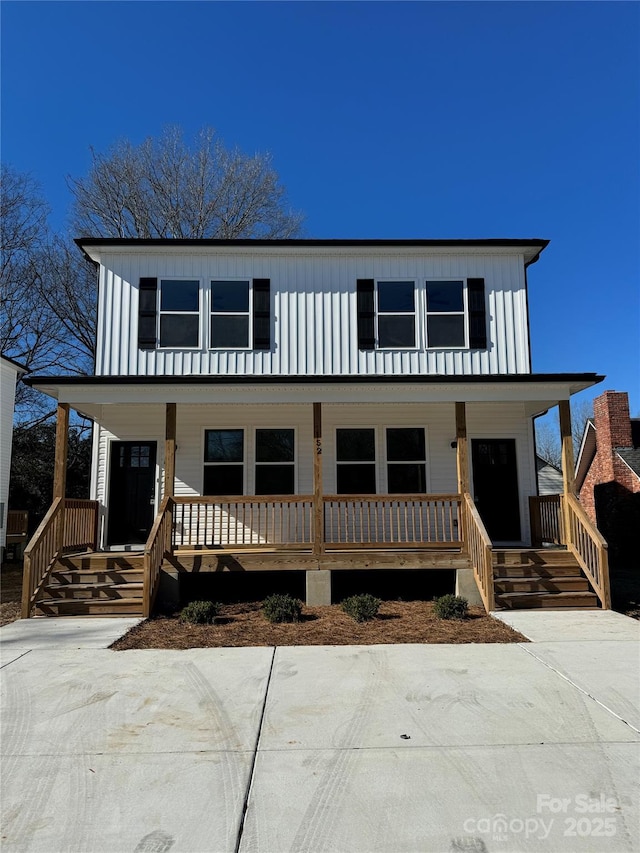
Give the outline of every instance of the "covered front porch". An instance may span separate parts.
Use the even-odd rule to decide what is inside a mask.
[[[602,606],[608,607],[606,546],[583,514],[573,492],[569,380],[483,382],[393,383],[290,383],[270,387],[253,379],[254,386],[235,387],[223,383],[186,389],[167,383],[109,385],[104,376],[99,383],[58,385],[58,436],[54,504],[26,552],[23,615],[27,617],[44,593],[60,558],[73,552],[123,550],[139,556],[141,567],[140,612],[150,614],[162,578],[188,571],[225,571],[306,570],[309,589],[326,602],[331,572],[348,569],[455,569],[458,590],[470,597],[477,595],[487,610],[496,608],[495,573],[501,547],[530,549],[547,542],[562,546],[576,556]],[[206,466],[241,465],[251,487],[259,480],[260,453],[245,440],[243,461],[207,460],[207,432],[280,431],[289,422],[295,430],[295,483],[313,487],[290,494],[203,494],[202,479],[212,482]],[[154,493],[145,497],[152,511],[150,527],[139,542],[109,541],[110,513],[124,495],[115,493],[107,461],[126,444],[123,458],[135,459],[134,469],[151,468],[157,473]],[[563,443],[564,494],[553,501],[537,497],[529,472],[535,470],[531,416],[559,402]],[[66,438],[70,407],[94,417],[98,427],[92,501],[77,502],[65,498]],[[494,491],[492,505],[483,507],[477,454],[501,451],[507,461],[513,447],[516,496]],[[378,446],[374,459],[340,459],[340,429],[363,434],[373,429]],[[388,450],[405,429],[408,439],[421,429],[425,433],[423,458],[396,459]],[[497,502],[507,516],[515,499],[518,510],[519,532],[509,540],[491,533]],[[346,494],[335,486],[349,482],[370,464],[378,493]],[[425,491],[388,492],[379,487],[420,477]],[[162,412],[162,439],[156,434],[154,463],[138,449],[151,440]],[[351,467],[340,481],[340,465]],[[170,393],[177,402],[165,402]]]

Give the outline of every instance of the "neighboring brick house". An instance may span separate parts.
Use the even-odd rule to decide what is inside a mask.
[[[630,418],[628,395],[626,392],[607,391],[594,400],[594,419],[587,422],[576,464],[576,487],[580,501],[589,516],[602,532],[609,543],[611,559],[615,561],[637,557],[640,544],[640,418]]]

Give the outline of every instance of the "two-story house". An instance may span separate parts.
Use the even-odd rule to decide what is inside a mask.
[[[569,398],[603,379],[595,374],[535,374],[531,372],[526,271],[547,245],[547,240],[193,240],[82,238],[76,242],[99,270],[96,375],[33,378],[31,384],[58,400],[59,434],[53,508],[27,551],[24,615],[37,603],[41,612],[137,612],[149,612],[159,584],[166,593],[185,571],[305,570],[309,603],[331,602],[331,573],[345,569],[446,568],[455,571],[457,589],[487,606],[608,606],[606,551],[574,498]],[[564,498],[538,499],[533,418],[556,404],[560,405],[564,461]],[[91,502],[70,501],[64,494],[65,440],[70,407],[94,420]],[[563,551],[533,551],[539,539],[567,545]],[[73,559],[63,555],[88,549],[102,553]]]

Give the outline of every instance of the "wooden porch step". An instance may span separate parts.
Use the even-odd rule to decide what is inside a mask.
[[[507,593],[549,592],[553,593],[566,592],[590,592],[588,580],[582,576],[574,577],[554,577],[533,579],[529,578],[499,577],[494,579],[496,595]]]
[[[530,566],[569,566],[578,565],[573,554],[565,549],[530,549],[517,549],[494,549],[492,554],[494,566],[498,567],[507,566],[521,567]]]
[[[109,583],[122,584],[142,582],[144,577],[144,569],[78,569],[54,568],[51,573],[51,580],[63,584],[78,584]]]
[[[580,609],[598,609],[598,599],[594,592],[574,591],[564,592],[511,592],[496,594],[495,600],[497,608],[508,609],[545,609],[549,608]]]
[[[133,615],[142,616],[142,600],[137,598],[103,599],[90,598],[92,599],[44,599],[39,601],[36,606],[37,612],[44,615],[53,616],[114,616]]]
[[[65,555],[58,560],[56,566],[63,570],[77,571],[118,570],[127,570],[131,569],[142,570],[144,565],[144,557],[143,553],[127,552],[118,553],[110,552],[93,552],[91,553],[73,554]]]
[[[494,579],[523,578],[532,579],[541,579],[583,576],[578,563],[564,565],[536,565],[532,564],[519,566],[493,565]]]
[[[142,598],[144,584],[140,582],[119,584],[109,583],[96,583],[92,584],[76,583],[48,584],[44,590],[45,596],[49,599],[62,600],[96,598],[104,599],[137,598]]]

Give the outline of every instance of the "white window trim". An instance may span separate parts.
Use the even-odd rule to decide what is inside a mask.
[[[200,491],[200,495],[204,497],[204,471],[205,467],[220,466],[237,466],[241,464],[243,468],[243,496],[248,495],[248,469],[249,465],[248,450],[248,430],[246,426],[230,425],[206,426],[202,428],[201,441],[202,455],[201,457],[202,471]],[[243,459],[242,463],[234,462],[206,462],[204,459],[204,453],[206,445],[206,432],[215,431],[235,431],[240,430],[243,434]]]
[[[173,275],[165,275],[158,278],[157,297],[157,350],[166,351],[200,351],[202,347],[202,280],[200,277]],[[161,316],[168,315],[198,316],[198,342],[196,346],[189,347],[185,346],[161,346]],[[161,310],[161,294],[163,281],[198,281],[198,311],[187,311]]]
[[[470,346],[469,341],[469,318],[468,295],[468,277],[464,276],[442,276],[440,277],[433,277],[425,279],[424,286],[424,316],[425,320],[424,324],[425,346],[425,350],[436,351],[453,350],[460,351],[469,350]],[[464,344],[458,346],[454,345],[444,346],[430,346],[428,332],[428,320],[429,316],[460,316],[463,315],[464,329]],[[428,306],[428,297],[427,286],[429,282],[462,282],[463,292],[463,311],[441,312],[429,311]]]
[[[246,351],[253,351],[253,279],[250,277],[240,277],[230,276],[228,277],[209,278],[207,293],[207,330],[208,350],[213,352]],[[247,346],[222,347],[214,346],[211,337],[211,320],[212,316],[248,316],[248,339]],[[214,312],[212,309],[213,302],[212,293],[214,282],[229,281],[244,283],[248,283],[249,299],[248,312]]]
[[[384,352],[394,352],[415,351],[419,349],[419,341],[420,339],[418,317],[418,284],[416,279],[412,277],[383,277],[374,279],[374,300],[375,334],[376,350]],[[406,317],[413,316],[414,320],[414,342],[413,346],[389,347],[379,345],[379,318],[381,313],[384,316],[395,316]],[[385,311],[381,312],[379,309],[379,283],[393,283],[395,282],[399,283],[409,282],[413,282],[414,306],[413,313],[409,312],[395,312]]]
[[[258,465],[268,466],[283,465],[292,465],[294,469],[294,488],[293,495],[299,494],[299,485],[298,478],[299,474],[298,457],[298,429],[294,426],[255,426],[253,429],[253,446],[252,469],[252,480],[253,478],[252,491],[255,496],[256,480],[256,469]],[[294,436],[294,457],[293,462],[257,462],[257,432],[261,430],[286,430],[293,430]]]
[[[383,427],[383,434],[382,447],[384,471],[383,476],[385,488],[385,493],[389,495],[388,472],[388,464],[425,464],[425,494],[431,494],[431,479],[429,459],[429,444],[428,427],[423,424],[405,423],[401,424],[385,424]],[[422,429],[424,433],[425,443],[425,460],[405,460],[399,461],[393,460],[389,460],[387,454],[387,429]]]

